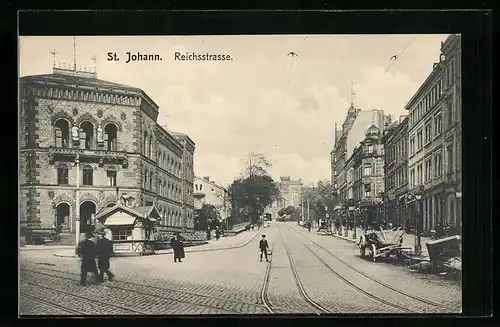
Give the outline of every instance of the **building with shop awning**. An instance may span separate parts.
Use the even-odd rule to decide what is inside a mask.
[[[115,254],[122,253],[132,253],[143,254],[153,252],[151,245],[154,240],[154,230],[156,222],[161,218],[158,209],[154,206],[129,207],[119,204],[112,207],[104,208],[95,216],[96,224],[103,228],[108,238],[112,240]]]

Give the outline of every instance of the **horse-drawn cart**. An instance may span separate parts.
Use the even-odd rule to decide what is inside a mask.
[[[367,248],[368,249],[370,258],[376,262],[376,258],[381,256],[388,257],[391,255],[396,255],[399,259],[404,251],[412,251],[412,247],[407,247],[403,246],[404,231],[399,228],[394,230],[375,230],[373,229],[365,231],[361,236],[358,244],[361,257],[365,257]]]

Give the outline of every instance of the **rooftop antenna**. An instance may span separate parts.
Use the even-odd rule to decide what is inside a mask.
[[[94,63],[94,67],[93,68],[95,74],[96,70],[96,62],[97,58],[95,55],[92,57],[91,58]]]
[[[353,81],[351,79],[351,107],[354,107],[353,103],[354,103],[355,94]]]
[[[73,68],[75,72],[77,71],[76,60],[76,36],[74,36],[73,39],[73,52],[74,62],[74,66]]]
[[[53,68],[57,67],[56,66],[56,55],[57,53],[55,49],[52,49],[54,50],[49,53],[53,55]]]

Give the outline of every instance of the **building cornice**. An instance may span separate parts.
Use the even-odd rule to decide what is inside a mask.
[[[423,98],[431,87],[434,82],[440,77],[442,76],[444,66],[443,62],[438,62],[440,63],[435,63],[435,66],[431,72],[425,80],[421,85],[415,94],[414,94],[405,107],[405,110],[411,110],[411,108]]]

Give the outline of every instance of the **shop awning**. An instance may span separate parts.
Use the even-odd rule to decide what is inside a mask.
[[[135,223],[136,217],[130,216],[130,215],[126,213],[120,212],[119,214],[115,214],[107,218],[105,222],[104,223],[105,226],[109,226],[128,225],[132,225]]]

